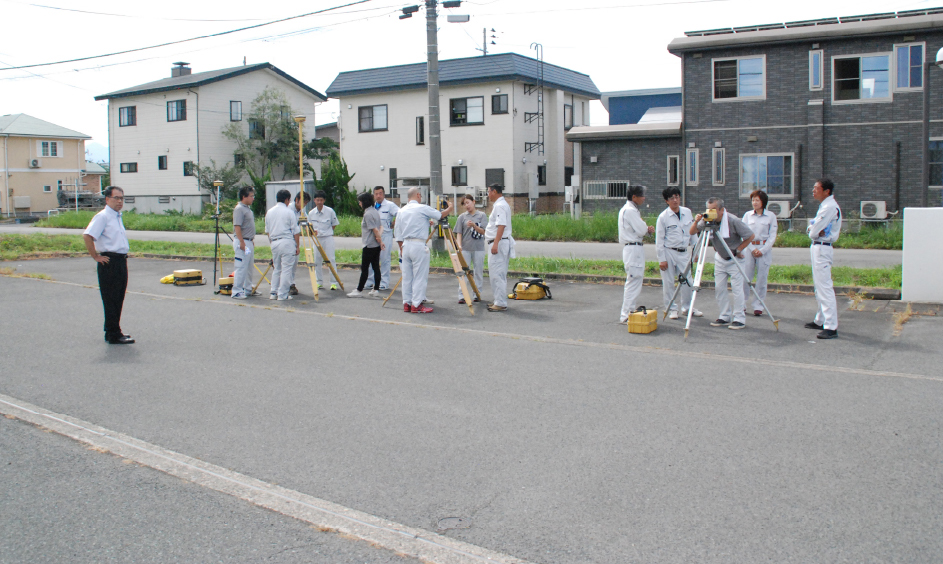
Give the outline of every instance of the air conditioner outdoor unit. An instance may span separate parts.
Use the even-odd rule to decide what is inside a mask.
[[[42,165],[41,160],[37,158],[33,158],[35,159],[30,159],[29,166],[31,168],[40,168]]]
[[[766,209],[775,215],[779,219],[788,219],[790,216],[790,206],[788,201],[770,201],[768,204]]]
[[[476,207],[487,207],[488,204],[487,187],[479,187],[473,192],[476,198]]]
[[[883,220],[888,217],[886,206],[886,202],[882,201],[861,201],[860,206],[860,215],[861,219]]]

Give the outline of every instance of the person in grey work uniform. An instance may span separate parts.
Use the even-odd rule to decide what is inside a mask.
[[[399,210],[397,206],[385,197],[385,187],[377,186],[373,189],[374,207],[379,214],[382,228],[382,239],[384,247],[380,253],[380,264],[381,280],[379,290],[385,290],[390,288],[391,257],[393,242],[393,223]],[[368,270],[368,277],[367,288],[373,287],[372,265]]]
[[[488,253],[489,279],[492,291],[493,303],[488,306],[488,311],[495,312],[502,312],[508,310],[507,277],[509,261],[513,254],[514,241],[512,237],[512,215],[510,207],[502,195],[504,187],[498,184],[492,184],[488,189],[488,197],[493,206],[485,232],[486,246]]]
[[[680,205],[681,197],[679,187],[670,187],[663,190],[662,195],[668,207],[658,216],[655,227],[656,241],[656,252],[662,279],[664,305],[667,309],[675,290],[675,285],[679,278],[680,273],[684,271],[691,259],[689,246],[696,242],[696,237],[690,235],[690,228],[693,223],[693,214],[689,209]],[[690,277],[687,277],[688,283],[682,284],[681,289],[674,303],[670,305],[669,319],[679,319],[679,308],[683,317],[686,313],[691,301],[692,289]],[[704,314],[695,308],[692,315],[699,318]]]
[[[640,208],[644,203],[645,199],[644,186],[629,186],[627,190],[627,201],[618,214],[618,232],[619,240],[623,245],[623,260],[626,276],[623,299],[619,320],[620,323],[627,323],[629,315],[636,310],[638,296],[641,292],[645,268],[645,258],[643,248],[643,237],[654,232],[655,228],[647,225],[641,217]]]
[[[744,278],[738,267],[743,261],[742,251],[749,246],[754,237],[752,230],[740,219],[724,209],[723,199],[711,197],[707,202],[707,209],[716,209],[721,226],[711,235],[711,241],[715,251],[714,263],[715,297],[720,312],[718,318],[710,324],[715,327],[726,326],[730,329],[737,330],[745,328],[744,295]],[[692,235],[706,228],[702,213],[698,214],[690,231]],[[718,238],[722,238],[735,256],[729,257]],[[733,298],[733,307],[727,290],[729,279]]]
[[[301,193],[295,194],[294,203],[291,209],[294,213],[297,222],[300,221],[301,216],[304,206],[310,203],[311,197],[308,193],[304,192],[304,204],[301,203]],[[294,255],[293,263],[290,272],[290,284],[289,295],[298,295],[299,293],[295,284],[295,279],[298,261],[301,253]]]
[[[265,218],[265,228],[271,243],[271,249],[273,260],[273,272],[270,299],[282,301],[292,299],[289,294],[291,271],[294,266],[299,250],[300,232],[297,217],[293,211],[288,207],[291,200],[291,192],[285,189],[277,191],[276,198],[278,203],[267,212]]]
[[[314,196],[315,207],[308,213],[307,218],[332,266],[337,269],[335,256],[334,228],[339,225],[339,221],[333,209],[325,205],[326,195],[323,191],[317,191]],[[323,258],[319,251],[315,254],[315,268],[316,280],[319,288],[323,288]],[[336,290],[339,282],[331,273],[333,281],[330,285],[330,290]]]
[[[832,339],[838,337],[838,312],[831,274],[831,268],[833,260],[833,244],[839,239],[842,223],[841,211],[833,195],[834,185],[831,180],[824,178],[816,182],[813,188],[813,196],[820,204],[815,218],[809,222],[807,233],[812,240],[811,253],[813,280],[817,305],[817,311],[813,321],[804,325],[807,328],[820,330],[817,339]]]
[[[458,249],[463,255],[467,263],[471,266],[476,287],[481,291],[483,282],[483,275],[485,250],[484,227],[487,223],[487,215],[476,208],[474,195],[466,194],[462,200],[462,205],[465,210],[457,219],[455,227],[456,242]],[[459,286],[459,304],[466,303]],[[478,297],[473,297],[475,302],[480,301]]]
[[[436,221],[448,217],[454,207],[450,204],[443,212],[421,203],[421,190],[417,187],[411,187],[407,194],[408,204],[400,209],[395,226],[394,237],[400,249],[402,277],[402,290],[404,313],[432,313],[434,309],[424,304],[429,272],[429,250],[426,243],[430,227],[430,221]]]
[[[771,250],[776,240],[778,232],[778,221],[775,215],[767,210],[768,198],[767,194],[761,190],[757,190],[751,193],[751,202],[754,209],[744,214],[743,220],[756,236],[744,253],[743,267],[747,277],[744,284],[745,308],[750,309],[747,303],[752,300],[752,312],[754,316],[760,316],[764,313],[761,299],[765,302],[767,294],[768,275],[772,260]],[[750,289],[750,283],[755,273],[756,279],[755,289],[759,297],[753,295]]]
[[[235,272],[231,298],[236,299],[245,299],[252,294],[251,268],[253,264],[254,252],[255,221],[251,206],[254,200],[254,189],[250,187],[241,187],[238,194],[240,201],[233,210],[233,229],[234,233],[233,244],[235,256]]]
[[[129,246],[121,214],[124,201],[124,190],[116,186],[109,186],[103,191],[106,207],[95,215],[83,233],[84,243],[91,257],[96,261],[100,293],[103,305],[105,341],[110,344],[133,344],[135,340],[121,332],[120,321],[128,281],[127,258]]]

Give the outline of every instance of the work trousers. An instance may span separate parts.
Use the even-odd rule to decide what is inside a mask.
[[[300,258],[300,253],[297,255],[292,254],[291,261],[291,267],[289,273],[289,287],[295,284],[295,275]]]
[[[238,294],[250,295],[252,291],[252,282],[251,269],[253,265],[254,255],[254,242],[249,240],[244,240],[245,246],[245,252],[240,248],[239,239],[234,239],[233,245],[235,256],[235,271],[233,283],[232,294],[234,297]]]
[[[319,237],[319,241],[329,259],[330,263],[336,270],[337,268],[335,257],[335,245],[333,236],[328,236],[324,237]],[[320,253],[314,248],[315,271],[317,284],[324,286],[323,264],[324,260]],[[332,273],[331,273],[333,283],[340,283]]]
[[[426,298],[426,292],[428,279],[430,259],[429,249],[422,240],[407,240],[403,242],[402,255],[402,289],[403,303],[418,307]]]
[[[642,288],[645,266],[645,259],[642,245],[624,245],[623,250],[623,260],[626,273],[626,281],[624,287],[623,301],[620,316],[620,322],[625,322],[630,314],[637,309],[637,300]]]
[[[503,239],[498,242],[498,254],[491,254],[491,247],[494,243],[486,245],[486,251],[488,258],[489,279],[495,306],[508,307],[507,278],[510,256],[510,243],[508,239]]]
[[[288,238],[273,241],[271,245],[273,261],[273,272],[271,280],[271,293],[276,294],[278,299],[287,299],[290,290],[292,269],[297,262],[296,246],[293,238]]]
[[[680,252],[666,247],[665,252],[665,261],[668,265],[667,270],[660,271],[662,280],[664,307],[668,310],[670,301],[675,292],[679,274],[685,270],[691,258],[690,251]],[[683,284],[679,293],[674,302],[670,307],[670,311],[687,310],[691,301],[693,280],[687,275],[688,284]]]
[[[719,319],[730,322],[731,321],[745,323],[744,300],[744,278],[737,265],[743,262],[739,259],[724,260],[719,254],[715,253],[714,265],[715,291],[715,297],[719,312]],[[731,310],[731,300],[727,290],[728,280],[730,284],[733,297],[733,305]]]
[[[357,290],[361,292],[364,288],[368,277],[368,270],[373,272],[373,275],[375,287],[378,287],[380,283],[380,271],[379,260],[381,247],[365,247],[362,249],[361,270],[361,274]]]
[[[100,254],[109,257],[108,264],[97,263],[97,271],[100,291],[104,312],[104,331],[106,336],[121,335],[120,320],[128,281],[127,260],[127,255],[123,254],[105,252]]]
[[[832,246],[818,245],[812,244],[811,249],[812,271],[815,295],[818,307],[814,322],[829,330],[837,330],[838,324],[838,312],[831,271],[834,250]]]
[[[379,288],[386,289],[390,287],[391,256],[393,244],[393,233],[391,228],[384,228],[381,234],[381,240],[386,248],[380,252],[379,259],[380,271],[381,275]],[[372,265],[368,271],[368,287],[373,285],[373,270]]]
[[[744,303],[745,307],[752,302],[752,305],[748,308],[752,311],[764,311],[762,304],[758,298],[751,293],[750,286],[750,282],[755,274],[756,280],[755,289],[760,298],[765,302],[767,294],[768,276],[771,263],[771,252],[768,252],[758,258],[752,257],[752,249],[756,248],[751,245],[744,252],[745,257],[742,262],[747,278],[744,284]]]
[[[463,250],[462,255],[472,271],[475,285],[480,292],[482,289],[483,279],[484,259],[485,251],[471,251]],[[464,298],[460,285],[458,291],[459,298]],[[469,288],[471,294],[473,299],[475,298],[474,291]]]

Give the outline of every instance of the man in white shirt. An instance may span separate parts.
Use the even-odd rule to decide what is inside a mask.
[[[294,204],[290,209],[294,212],[296,222],[300,221],[301,215],[304,207],[310,203],[311,197],[306,191],[304,194],[304,204],[301,203],[301,192],[295,195]],[[290,272],[290,282],[289,295],[298,295],[298,291],[295,284],[295,277],[300,255],[301,253],[294,255],[293,262]]]
[[[503,196],[504,187],[498,184],[492,184],[488,189],[488,198],[493,204],[492,209],[485,232],[486,248],[489,252],[488,259],[489,278],[494,302],[488,306],[488,311],[495,312],[502,312],[508,310],[507,277],[509,261],[513,253],[514,241],[512,237],[512,213],[509,205]]]
[[[389,288],[391,264],[391,258],[393,235],[393,223],[400,208],[385,197],[385,187],[376,185],[373,192],[374,200],[374,208],[379,212],[382,229],[382,242],[385,246],[380,253],[381,286],[378,290],[385,290]],[[372,265],[368,270],[368,277],[367,288],[372,288],[373,284]]]
[[[621,311],[619,319],[619,323],[627,323],[629,315],[636,310],[637,300],[641,292],[645,269],[645,259],[642,240],[644,236],[655,232],[655,228],[647,225],[641,217],[640,208],[645,202],[644,186],[629,186],[627,190],[627,201],[618,214],[618,228],[619,242],[623,244],[623,257],[624,267],[627,274]]]
[[[106,207],[95,215],[83,233],[84,243],[91,257],[96,261],[100,293],[103,305],[105,341],[111,344],[132,344],[136,341],[129,336],[122,333],[120,327],[120,320],[128,281],[127,260],[129,245],[120,212],[124,205],[124,190],[116,186],[109,186],[103,191]]]
[[[395,227],[395,238],[400,249],[402,276],[402,293],[405,313],[431,313],[434,309],[424,304],[429,271],[429,250],[426,244],[430,226],[430,220],[438,221],[448,217],[454,207],[450,204],[445,210],[440,211],[421,203],[421,190],[417,187],[411,187],[407,194],[408,204],[399,210]]]
[[[265,218],[265,230],[271,242],[271,249],[273,260],[273,273],[271,283],[270,299],[282,301],[292,299],[289,294],[291,274],[299,252],[300,232],[297,216],[288,206],[291,199],[291,192],[285,189],[277,191],[276,198],[278,203],[267,212]]]
[[[680,275],[691,261],[689,246],[695,243],[697,239],[688,233],[693,222],[693,215],[689,208],[680,206],[681,198],[679,187],[669,187],[664,190],[662,194],[668,207],[658,217],[655,228],[656,238],[656,252],[662,279],[664,306],[668,308]],[[679,302],[683,317],[686,313],[691,301],[692,289],[690,277],[686,276],[687,282],[682,284],[680,293],[670,308],[669,319],[679,319]],[[695,308],[692,315],[699,318],[704,314]]]
[[[313,229],[332,266],[337,269],[335,256],[334,228],[339,225],[339,221],[334,210],[325,205],[326,195],[323,191],[317,191],[314,196],[315,207],[307,214],[308,222]],[[315,255],[315,270],[318,287],[323,289],[323,258],[318,251]],[[336,290],[338,282],[332,275],[332,282],[329,290]]]
[[[748,248],[744,253],[743,267],[747,277],[744,284],[744,307],[748,308],[747,303],[752,299],[752,310],[754,316],[760,316],[764,313],[761,298],[764,303],[767,295],[768,275],[772,260],[771,250],[776,240],[778,232],[778,221],[775,214],[765,209],[768,203],[768,196],[763,190],[756,190],[751,195],[752,210],[743,215],[743,221],[754,233],[755,237]],[[750,289],[750,284],[755,272],[756,278],[755,288],[759,298],[753,295]]]
[[[820,204],[815,218],[809,222],[807,233],[812,240],[811,253],[814,288],[818,309],[814,320],[804,326],[808,328],[821,330],[817,335],[817,339],[832,339],[837,337],[838,317],[837,302],[835,296],[831,274],[831,268],[833,260],[833,245],[839,237],[842,224],[841,211],[833,195],[834,185],[831,180],[824,178],[816,182],[813,189],[813,196]]]

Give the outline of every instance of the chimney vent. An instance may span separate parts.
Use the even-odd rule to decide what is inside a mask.
[[[177,77],[190,75],[192,71],[188,65],[190,64],[186,62],[177,62],[172,64],[176,65],[172,69],[172,77]]]

